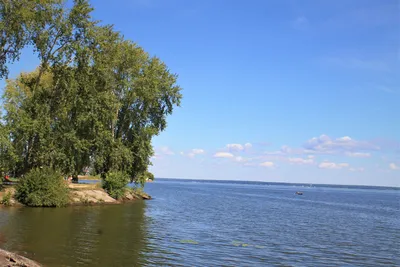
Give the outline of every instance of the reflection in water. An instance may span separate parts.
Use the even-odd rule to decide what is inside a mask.
[[[4,243],[0,245],[5,249],[11,250],[36,260],[48,266],[133,266],[142,265],[145,260],[142,256],[147,244],[146,238],[147,234],[146,223],[144,212],[146,203],[140,202],[122,205],[68,207],[64,208],[10,208],[0,210],[0,232]]]

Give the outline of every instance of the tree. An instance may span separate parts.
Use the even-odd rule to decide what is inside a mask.
[[[12,62],[19,59],[21,49],[33,41],[32,37],[45,29],[49,18],[53,17],[54,10],[61,8],[62,1],[56,0],[41,1],[23,0],[0,0],[0,78],[6,77],[8,73],[7,62]]]
[[[7,63],[18,60],[22,49],[28,45],[33,46],[36,53],[38,54],[41,64],[38,80],[41,78],[41,74],[49,64],[65,63],[70,61],[72,55],[69,49],[74,41],[79,43],[81,35],[89,26],[96,23],[91,20],[90,13],[92,10],[87,0],[74,0],[74,6],[69,10],[66,8],[63,0],[0,0],[0,78],[7,77],[8,73]]]
[[[0,175],[1,177],[9,171],[14,169],[16,157],[13,147],[10,141],[9,135],[10,135],[8,127],[2,122],[0,122]]]
[[[6,114],[5,121],[10,130],[10,140],[18,158],[16,165],[20,175],[40,166],[48,166],[61,170],[63,174],[71,174],[76,178],[85,166],[93,165],[97,173],[101,174],[104,179],[109,172],[122,172],[128,174],[132,181],[143,185],[147,178],[154,179],[153,175],[147,171],[153,151],[151,144],[152,137],[158,134],[166,128],[166,117],[172,113],[174,106],[179,106],[181,97],[180,87],[176,85],[177,76],[169,71],[167,67],[160,59],[150,56],[134,43],[126,40],[110,26],[98,26],[94,23],[85,22],[84,26],[78,23],[76,27],[68,26],[63,27],[71,30],[59,32],[68,36],[57,37],[63,42],[57,43],[58,50],[53,51],[51,47],[55,40],[44,42],[41,54],[44,61],[35,72],[20,75],[17,79],[8,81],[4,97]],[[64,24],[73,23],[76,20],[65,20]],[[76,16],[86,21],[88,16]],[[88,13],[91,9],[87,7],[83,10]]]

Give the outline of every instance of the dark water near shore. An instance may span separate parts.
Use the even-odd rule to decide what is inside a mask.
[[[388,188],[343,187],[339,188],[323,186],[307,187],[297,185],[246,183],[159,180],[146,186],[146,191],[155,198],[150,201],[118,205],[83,207],[72,207],[56,209],[26,208],[0,208],[0,247],[16,252],[40,262],[47,266],[275,266],[400,266],[400,191]],[[294,195],[295,191],[304,191],[304,196]]]

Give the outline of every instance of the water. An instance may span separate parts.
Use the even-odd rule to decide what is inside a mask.
[[[345,187],[339,188],[322,186],[310,187],[276,184],[160,180],[146,186],[146,191],[155,198],[150,201],[120,205],[71,207],[58,209],[44,208],[0,208],[0,246],[36,260],[48,266],[279,266],[400,266],[400,191],[392,189]],[[295,195],[295,191],[304,191],[304,196]]]

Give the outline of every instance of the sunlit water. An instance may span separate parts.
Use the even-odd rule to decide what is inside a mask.
[[[275,266],[400,266],[400,191],[394,190],[317,187],[307,187],[245,183],[226,183],[160,180],[146,186],[146,191],[155,198],[151,201],[117,205],[58,208],[0,208],[0,247],[17,252],[42,263],[46,266]],[[305,193],[301,196],[293,194],[300,190]]]

